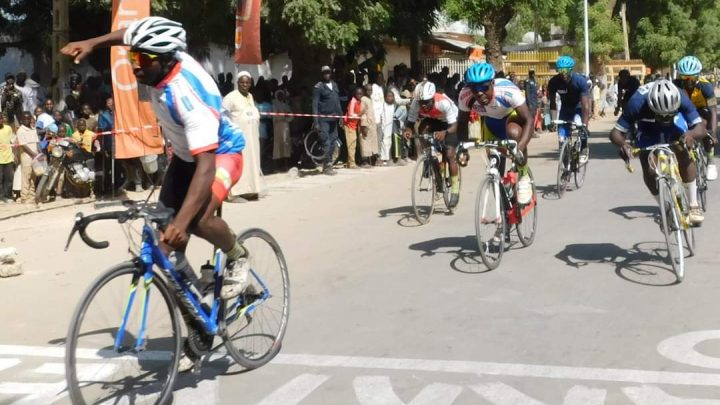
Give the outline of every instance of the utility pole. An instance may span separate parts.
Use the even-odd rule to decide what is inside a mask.
[[[69,42],[69,0],[53,0],[53,20],[52,43],[52,78],[56,80],[55,84],[52,88],[52,97],[56,102],[62,99],[63,93],[64,80],[67,76],[70,62],[70,58],[60,54],[60,49]]]
[[[630,61],[629,43],[627,26],[626,9],[626,3],[624,2],[621,4],[620,15],[622,19],[622,24],[624,40],[624,56],[626,61]]]
[[[590,42],[589,38],[588,7],[588,0],[584,0],[584,31],[585,53],[585,74],[588,78],[590,74]]]

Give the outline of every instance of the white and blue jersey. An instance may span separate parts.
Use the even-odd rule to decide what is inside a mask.
[[[679,110],[672,123],[664,123],[656,121],[655,114],[650,108],[647,102],[647,95],[653,83],[639,87],[635,94],[631,97],[616,124],[615,128],[624,134],[628,133],[635,123],[637,123],[637,147],[643,148],[662,143],[670,143],[675,141],[692,127],[702,122],[700,115],[690,99],[685,92],[680,91],[681,101]]]
[[[222,97],[215,82],[199,63],[186,53],[178,51],[176,64],[164,80],[155,87],[151,93],[151,102],[165,137],[169,140],[173,147],[174,154],[184,161],[194,162],[193,156],[214,149],[216,154],[226,154],[239,153],[244,149],[245,141],[242,131],[231,123],[226,112],[222,107]]]

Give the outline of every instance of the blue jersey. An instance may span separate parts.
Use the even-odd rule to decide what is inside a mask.
[[[244,149],[245,143],[242,131],[231,123],[226,112],[221,106],[222,98],[217,86],[210,75],[190,55],[179,51],[177,63],[165,79],[153,89],[151,101],[164,135],[172,143],[174,155],[187,162],[192,162],[194,155],[212,150],[217,154],[239,153]]]
[[[561,101],[561,108],[559,112],[559,119],[567,121],[572,121],[575,115],[577,110],[581,108],[581,97],[590,97],[590,89],[588,85],[587,80],[584,76],[574,72],[570,74],[570,79],[567,83],[561,75],[557,75],[550,79],[548,86],[548,94],[551,110],[557,110],[555,95],[559,93]]]
[[[650,108],[647,101],[647,94],[654,83],[649,83],[639,88],[635,94],[631,97],[617,122],[615,128],[623,133],[628,133],[637,122],[637,146],[642,148],[661,143],[669,143],[675,141],[691,127],[703,122],[697,110],[685,92],[681,91],[681,104],[677,115],[671,123],[656,122],[655,114]]]

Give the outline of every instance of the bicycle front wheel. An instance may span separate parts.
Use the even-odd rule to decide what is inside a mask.
[[[147,404],[163,404],[169,401],[176,375],[181,347],[181,331],[172,296],[163,279],[154,272],[144,278],[143,272],[135,263],[127,262],[110,269],[96,279],[82,297],[72,319],[68,333],[65,362],[66,376],[69,393],[73,404],[120,403]]]
[[[562,198],[568,186],[570,179],[571,172],[570,169],[571,156],[570,149],[570,145],[568,141],[564,141],[561,146],[560,149],[557,173],[557,190],[558,198]]]
[[[266,231],[259,229],[248,229],[237,237],[249,253],[250,274],[248,278],[248,285],[238,297],[224,301],[224,316],[226,327],[223,339],[228,352],[237,363],[246,368],[253,369],[262,366],[274,358],[280,350],[282,341],[288,324],[290,292],[288,271],[284,256],[276,240]]]
[[[424,155],[419,157],[413,174],[411,195],[413,211],[419,223],[424,224],[428,223],[433,212],[436,193],[435,174],[432,165],[432,161],[427,159]]]
[[[701,209],[705,212],[707,211],[707,198],[706,194],[707,190],[707,157],[702,147],[697,147],[697,162],[696,160],[697,169],[696,181],[697,187],[697,194]]]
[[[675,197],[670,185],[667,180],[662,179],[658,182],[659,194],[659,204],[662,224],[662,228],[668,249],[668,256],[669,260],[678,282],[682,282],[684,275],[684,260],[683,231],[678,213],[676,209],[676,204]]]
[[[303,142],[305,148],[306,154],[310,157],[314,164],[319,165],[323,163],[324,159],[324,148],[321,140],[317,131],[313,130],[305,134]]]
[[[589,161],[589,147],[586,147],[585,151],[578,152],[578,156],[575,163],[576,167],[574,174],[574,180],[576,189],[580,189],[584,184],[586,176],[587,168]],[[580,140],[577,140],[578,147],[581,145]],[[584,160],[584,163],[581,161]]]
[[[502,258],[505,249],[507,225],[503,206],[499,180],[489,175],[480,185],[477,195],[475,213],[475,218],[476,236],[480,255],[483,262],[489,269],[494,269],[498,267]]]
[[[537,228],[537,196],[536,187],[532,173],[528,166],[528,175],[531,180],[532,192],[532,196],[530,204],[519,206],[520,215],[520,220],[516,226],[520,242],[525,247],[530,246],[534,241]]]

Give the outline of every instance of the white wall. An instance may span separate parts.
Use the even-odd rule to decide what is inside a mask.
[[[236,81],[237,73],[241,71],[248,71],[255,79],[261,75],[266,79],[274,78],[279,81],[284,74],[291,78],[292,64],[287,54],[273,55],[270,59],[259,65],[236,65],[234,61],[233,55],[229,55],[226,51],[216,46],[210,46],[210,58],[201,62],[204,68],[216,79],[218,73],[232,72]]]
[[[0,57],[0,81],[4,81],[4,75],[9,72],[15,74],[23,69],[29,76],[33,71],[33,62],[32,57],[28,54],[24,54],[17,48],[10,47],[12,48],[7,48],[7,51],[4,56]]]

